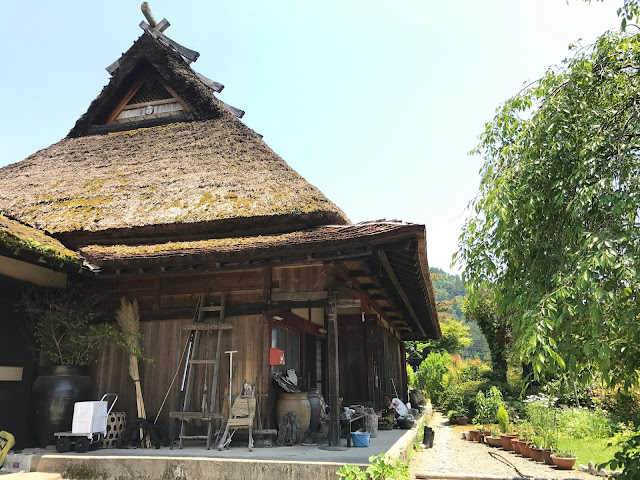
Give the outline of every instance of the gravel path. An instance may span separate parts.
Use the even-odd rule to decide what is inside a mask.
[[[541,464],[499,448],[492,448],[482,444],[461,439],[459,434],[448,426],[448,420],[438,412],[434,412],[430,424],[435,432],[433,448],[420,451],[416,453],[411,462],[411,469],[413,476],[417,473],[446,473],[492,475],[503,475],[508,478],[520,476],[515,468],[501,461],[500,458],[512,464],[525,476],[529,476],[540,479],[573,479],[596,480],[603,478],[576,470],[566,471],[558,470],[554,467]]]

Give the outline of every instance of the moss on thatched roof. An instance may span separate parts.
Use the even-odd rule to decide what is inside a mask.
[[[289,230],[321,224],[339,224],[348,222],[345,215],[316,188],[307,182],[278,156],[252,131],[230,115],[222,115],[219,119],[197,122],[181,123],[116,133],[64,139],[16,164],[0,169],[0,208],[20,221],[55,234],[78,231],[111,233],[111,237],[120,239],[153,237],[184,238],[190,234],[261,229],[274,232],[284,223]]]
[[[49,259],[77,264],[81,264],[81,260],[76,253],[68,249],[57,240],[47,235],[43,232],[26,226],[16,221],[9,219],[0,213],[0,249],[9,252],[14,255],[23,252],[28,252],[35,253]]]
[[[262,252],[274,256],[285,250],[292,252],[302,249],[313,251],[334,246],[345,247],[350,243],[373,244],[378,240],[424,232],[424,226],[397,222],[378,221],[349,225],[320,226],[312,229],[281,234],[212,239],[180,242],[169,242],[158,244],[126,245],[90,245],[79,249],[84,257],[99,265],[105,265],[111,262],[125,262],[131,260],[138,260],[173,257],[180,257],[187,261],[189,257],[211,257],[241,253],[246,254],[250,257],[258,256]]]

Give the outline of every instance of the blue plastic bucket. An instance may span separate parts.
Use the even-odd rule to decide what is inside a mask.
[[[366,447],[370,445],[370,432],[352,432],[351,435],[354,447]]]

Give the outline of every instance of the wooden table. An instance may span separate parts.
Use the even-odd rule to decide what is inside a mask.
[[[352,423],[357,420],[361,419],[365,417],[365,414],[360,414],[352,416],[350,419],[341,420],[341,426],[347,426],[348,423],[347,442],[347,447],[351,447],[351,443],[352,439],[351,434]]]

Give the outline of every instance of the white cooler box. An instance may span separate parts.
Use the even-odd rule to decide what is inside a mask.
[[[88,401],[86,402],[76,402],[74,406],[74,412],[72,426],[72,433],[75,434],[101,433],[106,431],[107,419],[107,401]]]

